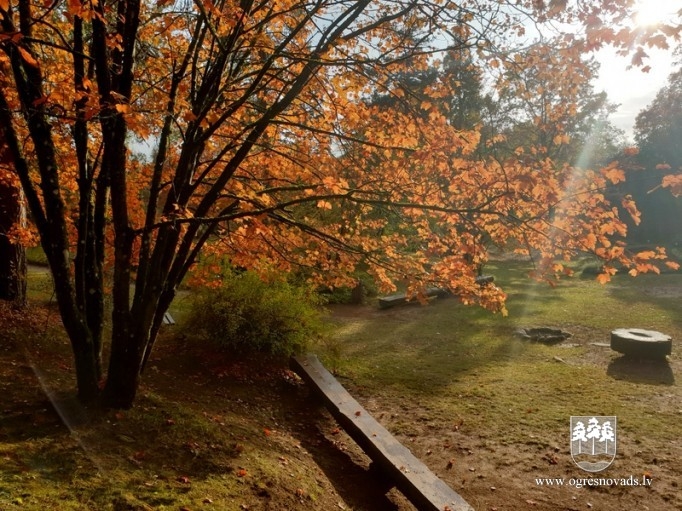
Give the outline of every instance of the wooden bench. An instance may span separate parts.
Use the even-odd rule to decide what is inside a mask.
[[[403,304],[408,303],[407,297],[405,293],[396,293],[378,298],[379,308],[384,309]],[[448,291],[441,288],[432,287],[425,290],[425,295],[430,298],[437,297],[444,297],[449,295]]]
[[[405,293],[396,293],[378,298],[379,308],[384,309],[403,304],[408,303],[407,297]],[[442,288],[434,287],[430,287],[425,290],[425,295],[430,298],[436,297],[440,298],[450,296],[450,292]],[[494,276],[488,275],[482,275],[477,277],[476,278],[476,283],[481,286],[494,282]]]
[[[373,465],[380,469],[391,481],[416,507],[420,511],[473,511],[472,507],[458,494],[440,479],[368,413],[324,367],[316,356],[308,354],[291,358],[291,367],[321,398],[336,420],[373,461]]]

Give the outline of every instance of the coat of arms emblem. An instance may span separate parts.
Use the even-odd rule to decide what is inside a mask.
[[[616,416],[571,416],[570,446],[572,459],[582,469],[589,472],[598,472],[607,468],[615,460],[616,450]]]

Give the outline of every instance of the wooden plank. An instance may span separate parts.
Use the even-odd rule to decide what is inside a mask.
[[[379,298],[378,301],[379,308],[384,309],[403,304],[409,303],[405,293],[394,293],[396,294],[387,295]],[[430,287],[425,290],[425,295],[430,298],[435,297],[441,298],[451,296],[451,293],[445,289],[437,287]],[[483,286],[494,282],[494,276],[488,275],[479,275],[475,280],[478,285]]]
[[[368,413],[324,367],[316,357],[309,354],[292,358],[292,369],[300,375],[315,391],[323,400],[335,419],[375,463],[392,479],[399,490],[421,511],[473,511],[472,507],[458,494],[440,479]]]
[[[393,306],[408,303],[407,298],[405,293],[398,293],[385,296],[379,298],[379,307],[383,309],[392,307]],[[425,290],[425,295],[428,297],[439,297],[441,298],[449,295],[448,291],[444,289],[435,287],[430,287]]]

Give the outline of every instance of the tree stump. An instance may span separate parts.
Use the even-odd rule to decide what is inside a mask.
[[[671,337],[660,332],[635,328],[622,328],[611,331],[611,341],[610,345],[612,349],[628,356],[651,359],[663,359],[672,352],[672,341]]]

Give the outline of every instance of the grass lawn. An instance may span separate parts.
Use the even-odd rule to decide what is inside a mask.
[[[434,301],[429,307],[409,306],[388,310],[337,308],[337,336],[326,362],[378,417],[477,509],[517,509],[531,505],[543,509],[631,509],[636,501],[642,509],[682,509],[678,482],[682,473],[682,394],[679,383],[680,362],[678,342],[682,337],[682,274],[617,277],[605,287],[590,279],[572,278],[555,288],[526,280],[526,265],[506,262],[489,269],[498,284],[509,291],[508,318],[465,307],[453,299]],[[570,415],[617,415],[618,451],[614,464],[596,476],[614,478],[652,476],[652,488],[541,488],[534,482],[539,477],[581,478],[592,475],[575,466],[571,458],[569,437]],[[611,329],[633,327],[657,330],[673,336],[675,343],[669,362],[631,362],[601,344],[609,342]],[[554,326],[574,334],[566,342],[551,346],[520,340],[512,334],[520,327]]]
[[[343,383],[374,416],[478,510],[527,509],[682,510],[678,481],[682,473],[682,412],[679,343],[682,338],[682,274],[617,278],[605,287],[589,279],[571,278],[555,289],[526,280],[526,265],[509,261],[487,269],[509,293],[508,318],[463,306],[454,299],[437,300],[428,306],[410,305],[381,311],[375,305],[330,307],[334,336],[315,349]],[[18,314],[2,308],[4,327],[0,332],[0,510],[198,510],[312,509],[409,510],[411,505],[393,490],[386,496],[364,471],[369,460],[311,399],[305,386],[286,370],[259,361],[230,359],[202,346],[187,346],[172,327],[165,329],[132,411],[94,413],[74,403],[71,357],[51,299],[48,275],[31,271],[31,308]],[[593,476],[613,479],[649,477],[651,486],[568,486],[569,479],[590,477],[572,462],[569,443],[570,415],[617,415],[617,456],[611,467]],[[665,362],[630,363],[599,343],[608,343],[610,330],[621,327],[656,329],[674,337],[673,355]],[[552,346],[529,343],[513,336],[515,328],[554,326],[574,334],[564,343]],[[539,486],[536,478],[565,478],[564,487]],[[181,324],[187,299],[183,296],[170,311]]]

